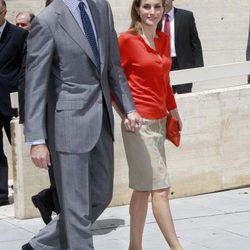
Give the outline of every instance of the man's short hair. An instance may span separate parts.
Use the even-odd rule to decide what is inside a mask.
[[[34,19],[35,15],[32,13],[28,11],[21,11],[23,12],[19,12],[16,16],[16,18],[20,15],[27,13],[29,14],[30,20],[30,24],[33,19]],[[2,0],[0,0],[0,1],[1,1]]]
[[[34,19],[35,15],[34,14],[30,12],[29,15],[30,13],[30,22]]]

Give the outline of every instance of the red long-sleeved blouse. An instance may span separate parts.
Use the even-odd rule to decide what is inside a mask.
[[[157,32],[158,37],[155,40],[155,50],[148,45],[140,35],[130,34],[132,33],[122,33],[119,38],[119,44],[121,59],[121,63],[128,81],[136,108],[137,112],[145,119],[160,119],[166,116],[166,112],[176,108],[176,104],[169,78],[169,73],[171,65],[170,52],[170,41],[166,34],[161,32]]]

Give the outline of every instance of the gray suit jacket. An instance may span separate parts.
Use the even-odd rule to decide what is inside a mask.
[[[51,146],[60,152],[81,153],[87,152],[93,148],[99,138],[102,124],[103,104],[107,107],[112,134],[114,125],[111,101],[111,94],[113,95],[122,112],[126,113],[135,109],[127,82],[121,67],[116,33],[114,29],[113,19],[110,7],[106,0],[88,0],[89,5],[97,31],[101,65],[101,72],[98,72],[94,56],[90,46],[84,34],[65,4],[60,0],[54,0],[51,5],[46,8],[33,20],[27,43],[28,50],[26,68],[25,113],[25,133],[26,141],[32,141],[40,139],[48,139]]]

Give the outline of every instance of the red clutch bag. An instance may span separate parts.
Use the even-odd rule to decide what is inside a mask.
[[[174,117],[173,117],[169,112],[167,116],[166,133],[166,139],[172,142],[174,145],[178,147],[180,145],[180,141],[181,137],[180,131],[177,119]]]

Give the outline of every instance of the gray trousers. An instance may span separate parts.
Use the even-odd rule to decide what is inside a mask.
[[[100,215],[110,202],[112,198],[113,188],[114,163],[113,150],[113,142],[108,121],[106,115],[104,115],[103,125],[100,137],[96,145],[90,152],[82,154],[72,154],[56,152],[51,152],[55,177],[61,209],[61,213],[58,215],[29,242],[35,250],[90,250],[94,249],[91,228],[92,224]]]

